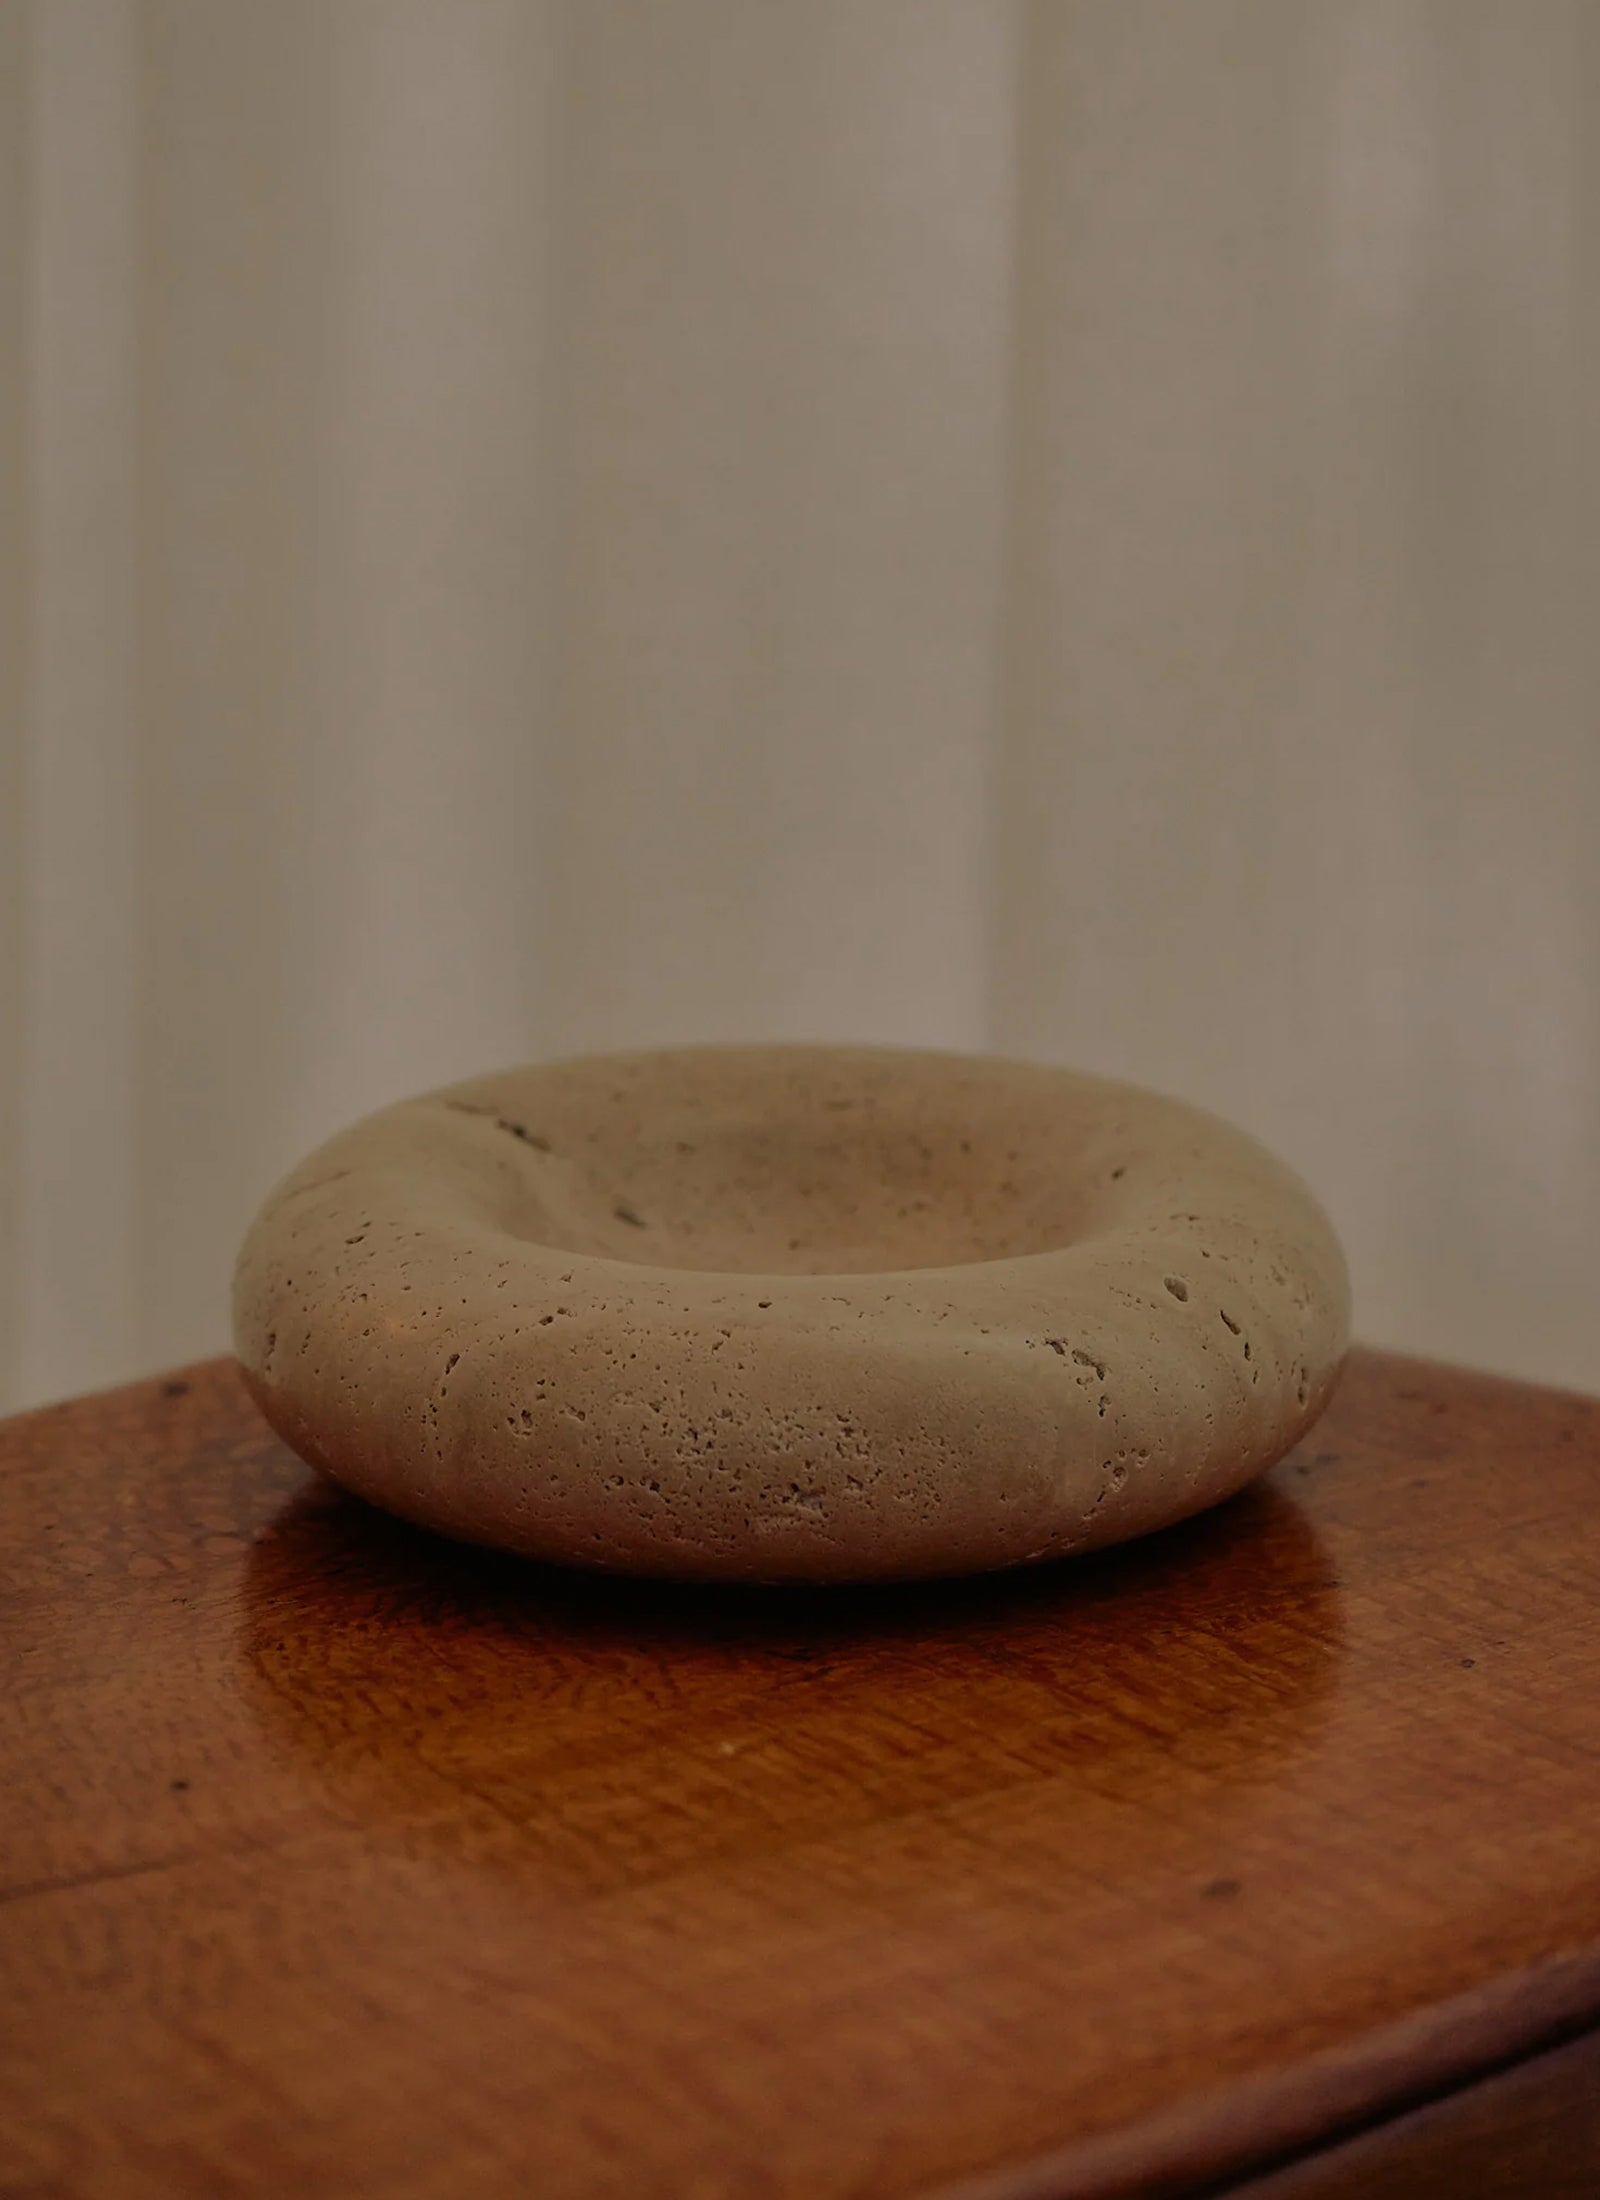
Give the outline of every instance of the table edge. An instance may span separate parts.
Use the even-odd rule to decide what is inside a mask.
[[[1190,2200],[1335,2145],[1600,2027],[1600,1945],[1555,1954],[1504,1978],[1494,1979],[1293,2065],[1211,2091],[1128,2125],[969,2179],[928,2189],[921,2200]]]

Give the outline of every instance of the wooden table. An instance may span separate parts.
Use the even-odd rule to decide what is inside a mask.
[[[0,2193],[37,2200],[229,2195],[264,2200],[834,2200],[1037,2200],[1136,2194],[1575,2196],[1600,2192],[1600,1403],[1362,1352],[1311,1440],[1259,1488],[1205,1519],[1110,1556],[1008,1578],[889,1593],[698,1593],[572,1578],[454,1547],[391,1523],[318,1484],[256,1419],[228,1362],[57,1407],[0,1425]]]

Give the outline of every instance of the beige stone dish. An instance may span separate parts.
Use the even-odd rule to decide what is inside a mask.
[[[235,1275],[235,1344],[251,1388],[271,1423],[303,1457],[364,1498],[445,1533],[569,1564],[684,1578],[815,1582],[943,1575],[1052,1559],[1155,1529],[1227,1497],[1291,1448],[1328,1401],[1349,1336],[1347,1269],[1328,1221],[1298,1178],[1243,1133],[1187,1105],[1118,1083],[1013,1061],[891,1048],[709,1047],[581,1059],[494,1074],[384,1109],[328,1141],[272,1194],[247,1233]]]

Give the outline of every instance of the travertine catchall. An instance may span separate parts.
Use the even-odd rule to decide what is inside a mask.
[[[574,1060],[491,1075],[387,1108],[328,1141],[273,1193],[249,1230],[235,1274],[235,1343],[252,1390],[271,1423],[306,1459],[369,1500],[448,1533],[562,1562],[688,1578],[821,1581],[940,1575],[1050,1559],[1152,1530],[1224,1498],[1281,1456],[1324,1408],[1349,1338],[1346,1265],[1325,1217],[1299,1179],[1250,1139],[1203,1111],[1118,1083],[1014,1061],[893,1049],[779,1046],[698,1048]]]

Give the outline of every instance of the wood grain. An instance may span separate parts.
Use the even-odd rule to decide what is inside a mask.
[[[942,1588],[753,1596],[587,1581],[449,1546],[385,1520],[319,1484],[264,1430],[227,1363],[47,1410],[0,1427],[0,1764],[0,2190],[35,2200],[257,2195],[821,2200],[980,2191],[1009,2199],[1209,2190],[1440,2094],[1600,2020],[1600,1404],[1363,1352],[1309,1443],[1259,1488],[1205,1519],[1096,1561]]]

